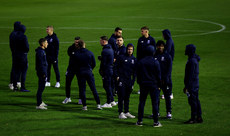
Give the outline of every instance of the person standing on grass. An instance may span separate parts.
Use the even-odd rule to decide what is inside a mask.
[[[47,40],[49,45],[47,49],[45,50],[47,55],[48,68],[47,75],[48,73],[47,77],[47,81],[45,86],[51,86],[50,82],[51,70],[51,68],[52,64],[56,75],[56,83],[55,87],[58,88],[60,87],[60,75],[58,66],[58,62],[59,46],[59,40],[56,34],[54,33],[53,26],[47,26],[46,31],[48,35],[45,37]]]
[[[160,122],[158,122],[158,113],[159,91],[161,79],[161,76],[160,65],[157,59],[156,61],[154,57],[155,52],[155,48],[152,46],[148,46],[146,49],[145,54],[146,56],[139,61],[138,60],[137,73],[137,82],[140,86],[139,106],[138,107],[138,120],[136,123],[137,126],[142,126],[143,123],[142,123],[144,112],[144,108],[147,97],[150,92],[150,95],[152,103],[152,110],[154,122],[153,127],[160,127],[162,126]]]
[[[42,94],[45,88],[45,84],[47,79],[47,74],[48,62],[47,64],[45,49],[47,48],[48,44],[47,40],[45,38],[41,38],[39,41],[40,47],[39,47],[35,50],[36,52],[36,70],[39,81],[38,79],[38,85],[37,96],[36,94],[37,98],[37,104],[36,109],[40,109],[44,110],[48,109],[45,107],[47,106],[42,100]]]
[[[134,48],[133,44],[129,43],[127,46],[127,50],[125,54],[126,55],[119,55],[116,60],[114,70],[114,74],[116,78],[118,85],[118,106],[119,118],[122,119],[130,118],[134,118],[136,117],[129,113],[129,100],[131,92],[132,92],[135,81],[136,75],[136,71],[137,61],[135,57],[133,55]],[[124,114],[123,111],[123,105],[124,107]]]
[[[113,76],[113,70],[114,56],[114,52],[110,44],[108,44],[108,38],[105,36],[101,36],[100,39],[100,43],[103,48],[101,54],[102,55],[97,58],[101,61],[99,72],[102,77],[103,81],[103,88],[105,89],[107,97],[107,101],[103,106],[102,104],[102,108],[113,108],[111,107],[117,105],[113,98],[112,89],[111,85]]]
[[[192,44],[190,44],[186,46],[185,55],[189,56],[188,57],[188,60],[186,64],[185,71],[184,83],[185,87],[184,86],[183,92],[187,94],[188,98],[188,101],[191,108],[191,118],[187,121],[183,123],[187,124],[201,123],[203,122],[202,115],[201,107],[198,94],[199,88],[199,64],[200,58],[196,53],[195,55],[196,47],[196,46]]]

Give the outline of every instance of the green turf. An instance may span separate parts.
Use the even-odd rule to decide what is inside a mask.
[[[229,0],[193,0],[189,1],[179,0],[118,0],[114,1],[108,0],[69,0],[64,2],[63,0],[25,0],[21,1],[17,0],[9,0],[5,1],[1,0],[0,5],[0,95],[0,136],[30,136],[53,135],[88,135],[160,135],[191,135],[195,136],[214,135],[230,135],[230,102],[229,98],[230,82],[230,53],[229,45],[230,41],[230,19]],[[100,55],[101,49],[99,42],[99,37],[103,35],[110,36],[113,32],[115,27],[119,26],[123,28],[123,35],[125,39],[125,44],[132,42],[135,46],[140,35],[140,28],[145,25],[150,27],[150,33],[157,41],[162,39],[161,29],[170,28],[175,45],[175,57],[172,74],[174,98],[172,102],[173,112],[173,120],[164,120],[165,112],[165,102],[161,100],[160,112],[163,117],[159,119],[163,126],[162,128],[152,128],[153,121],[146,117],[152,113],[149,96],[145,107],[144,127],[138,127],[134,125],[137,119],[132,119],[122,120],[118,119],[118,108],[106,109],[99,111],[95,109],[96,105],[90,90],[87,86],[87,94],[88,111],[82,111],[80,105],[76,105],[78,94],[77,80],[75,78],[72,85],[72,97],[73,103],[65,105],[61,103],[65,97],[65,74],[68,63],[67,49],[71,44],[75,36],[79,36],[86,41],[87,48],[93,52],[95,56]],[[59,55],[59,65],[61,77],[61,88],[57,89],[53,87],[46,88],[42,98],[49,106],[47,111],[39,111],[35,109],[36,103],[35,97],[38,84],[35,68],[35,49],[38,45],[37,41],[42,37],[46,36],[45,27],[48,25],[53,25],[61,43]],[[21,21],[27,28],[26,34],[30,45],[30,51],[28,55],[29,67],[27,75],[26,86],[32,92],[28,93],[13,92],[8,88],[11,65],[11,55],[9,47],[9,35],[13,28],[14,21]],[[200,99],[203,112],[204,124],[184,125],[183,122],[190,118],[190,109],[187,102],[187,97],[182,93],[183,85],[184,69],[187,58],[184,54],[185,45],[194,43],[197,47],[197,53],[201,56],[200,69]],[[97,61],[97,65],[94,71],[96,81],[96,85],[102,104],[106,101],[105,92],[102,87],[102,80],[98,73],[99,65],[99,61]],[[136,93],[139,87],[135,83],[135,88],[130,100],[130,112],[137,115],[139,97]],[[226,29],[220,32],[209,34],[203,34],[223,29],[219,24],[225,25]],[[55,79],[54,72],[52,72],[51,85],[55,85]]]

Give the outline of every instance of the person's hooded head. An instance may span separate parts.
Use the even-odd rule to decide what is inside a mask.
[[[190,45],[187,45],[185,51],[185,55],[188,55],[190,57],[191,56],[195,56],[195,58],[199,61],[200,61],[200,57],[199,56],[195,54],[196,48],[196,46],[192,44],[188,44]]]
[[[167,29],[166,29],[162,31],[163,37],[166,41],[167,40],[171,38],[171,32]]]
[[[27,28],[23,25],[20,25],[19,30],[21,32],[25,33],[26,29]]]
[[[132,56],[134,51],[134,45],[131,43],[129,43],[128,45],[127,43],[126,50],[127,55]]]
[[[21,23],[22,22],[16,21],[14,24],[14,31],[19,31]]]
[[[155,47],[153,45],[149,45],[145,50],[146,54],[145,52],[146,56],[154,56],[155,52]]]

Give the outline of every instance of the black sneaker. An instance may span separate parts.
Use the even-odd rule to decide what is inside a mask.
[[[135,125],[139,126],[143,126],[143,123],[138,121],[137,121]]]
[[[162,127],[161,123],[159,122],[155,123],[154,122],[153,127]]]
[[[184,124],[192,124],[196,123],[196,121],[192,119],[187,120],[189,121],[184,122]]]
[[[197,123],[203,123],[203,121],[202,117],[198,117],[200,118],[197,118],[196,122],[197,120]]]

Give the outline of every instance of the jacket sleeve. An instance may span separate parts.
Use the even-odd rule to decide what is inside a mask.
[[[27,53],[29,52],[29,45],[28,40],[26,36],[25,35],[23,41],[24,39],[24,52]]]
[[[166,76],[169,77],[172,71],[172,59],[170,55],[167,55],[167,71]]]
[[[193,61],[189,61],[186,65],[185,73],[185,77],[184,81],[185,85],[185,88],[190,89],[192,88],[193,82],[193,75],[196,75],[194,74],[196,69],[196,67],[195,69],[196,65]]]
[[[157,82],[158,87],[161,87],[161,74],[160,65],[158,60],[156,60],[155,63],[155,70],[156,68],[155,74]]]
[[[136,57],[139,61],[140,60],[141,54],[141,49],[140,40],[139,38],[137,45]]]
[[[55,42],[54,44],[55,46],[55,57],[54,55],[56,61],[58,59],[59,49],[59,40],[56,35],[54,43]]]
[[[91,51],[91,65],[92,69],[94,69],[96,65],[96,63],[95,58],[93,53]]]
[[[37,60],[36,59],[37,63],[36,61],[37,65],[37,72],[43,74],[41,75],[46,75],[46,72],[43,65],[44,65],[43,59],[44,55],[42,52],[37,52],[36,56]]]
[[[141,63],[139,61],[137,64],[137,73],[136,71],[137,77],[137,83],[140,84],[142,79],[141,78]]]
[[[117,59],[114,64],[114,76],[115,78],[119,77],[118,70],[120,64],[121,58],[121,56],[118,56]]]
[[[135,64],[133,72],[133,76],[132,74],[133,77],[132,82],[132,87],[134,85],[137,75],[137,60],[135,58],[134,62],[135,60],[134,64]]]

